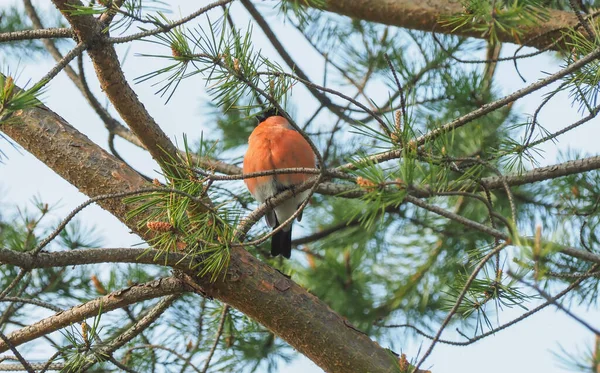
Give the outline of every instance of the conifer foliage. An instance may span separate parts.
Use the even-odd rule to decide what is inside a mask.
[[[184,14],[173,4],[156,0],[53,0],[47,4],[16,0],[0,4],[0,161],[10,163],[4,151],[15,146],[31,154],[90,199],[55,221],[54,206],[37,199],[27,208],[0,200],[0,370],[46,371],[207,372],[276,372],[300,353],[328,372],[418,372],[430,369],[429,359],[439,343],[464,348],[533,317],[545,307],[558,309],[590,331],[589,348],[582,354],[567,347],[554,351],[563,365],[581,371],[600,372],[600,327],[570,311],[576,305],[597,306],[599,284],[600,156],[582,151],[574,144],[557,159],[546,158],[547,149],[565,149],[560,138],[573,132],[595,136],[591,125],[600,111],[600,26],[596,1],[468,0],[462,2],[357,0],[217,0]],[[315,150],[318,168],[301,170],[313,176],[309,181],[258,206],[244,187],[241,166],[247,138],[267,109],[286,117]],[[261,220],[268,210],[306,189],[311,197],[296,211],[304,216],[293,240],[292,260],[270,257],[268,248],[272,233]],[[107,148],[85,137],[89,124],[68,122],[46,102],[48,97],[62,94],[54,79],[63,71],[106,128]],[[198,106],[205,132],[175,134],[150,113],[169,110],[190,81],[196,86]],[[140,237],[141,245],[117,248],[104,246],[102,221],[81,221],[80,212],[96,203]],[[37,58],[57,63],[38,82],[19,79]],[[129,154],[142,150],[157,172],[148,176],[128,164]],[[576,112],[573,123],[557,123],[543,114],[552,106]],[[154,92],[165,106],[148,110],[136,92]],[[411,337],[424,346],[414,357],[403,354],[402,345]],[[509,90],[501,77],[523,79],[520,89]],[[525,71],[522,65],[543,59],[549,64]],[[506,322],[502,314],[513,307],[521,316]],[[18,185],[20,180],[0,178],[0,184]]]

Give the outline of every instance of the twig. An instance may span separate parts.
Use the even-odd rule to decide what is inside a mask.
[[[531,316],[552,304],[567,294],[582,283],[587,277],[580,277],[574,282],[562,291],[552,297],[552,299],[536,307],[516,318],[502,325],[487,332],[472,338],[467,338],[469,341],[462,342],[442,340],[440,338],[437,342],[459,346],[467,346],[507,328]],[[407,324],[391,324],[389,325],[379,325],[387,328],[408,327],[417,331],[421,335],[429,339],[435,338],[421,331],[415,327]],[[596,265],[589,271],[594,270],[600,266]]]
[[[87,48],[87,44],[83,42],[79,42],[77,46],[65,55],[45,76],[41,78],[39,82],[45,84],[47,83],[59,73],[75,58],[83,52]]]
[[[0,294],[0,299],[2,299],[12,291],[29,271],[30,270],[21,269],[21,270],[13,280]]]
[[[241,0],[242,4],[254,19],[267,37],[273,46],[290,69],[301,79],[308,82],[310,79],[298,65],[297,65],[273,32],[267,22],[249,0]],[[354,122],[354,120],[346,115],[338,106],[334,105],[328,97],[323,94],[313,86],[307,84],[307,88],[312,95],[324,106],[340,117],[349,122]]]
[[[184,196],[197,203],[203,203],[200,199],[185,192],[176,189],[166,188],[142,188],[137,190],[125,192],[101,195],[89,199],[78,206],[65,217],[54,231],[37,245],[35,249],[30,252],[34,255],[37,254],[55,238],[56,238],[71,220],[81,211],[86,207],[93,203],[108,199],[121,198],[129,196],[155,192],[174,193]]]
[[[152,30],[146,31],[123,37],[112,37],[105,40],[109,43],[115,44],[124,43],[144,38],[162,33],[165,33],[179,26],[184,24],[201,15],[212,9],[229,3],[234,0],[221,0],[212,3],[206,6],[201,8],[187,16],[166,25],[162,25]]]
[[[565,307],[559,303],[551,296],[538,286],[532,283],[530,283],[514,273],[510,271],[507,274],[514,279],[530,287],[538,292],[542,297],[572,318],[583,326],[590,331],[596,335],[600,335],[600,330],[595,328],[588,323],[584,320],[577,316]]]
[[[360,223],[359,219],[355,219],[347,222],[343,222],[321,230],[310,235],[305,236],[294,240],[292,240],[292,245],[295,246],[301,245],[312,242],[317,241],[330,235],[331,234],[344,229],[353,227],[359,225]]]
[[[215,340],[210,350],[201,373],[205,373],[207,372],[212,358],[215,352],[220,338],[223,332],[224,326],[227,316],[229,309],[229,305],[225,304],[222,311],[220,320],[218,328],[215,336]]]
[[[166,346],[150,344],[143,344],[145,345],[140,345],[132,347],[126,350],[125,354],[126,356],[128,352],[141,349],[158,349],[166,351],[174,355],[179,359],[185,362],[186,358],[186,357],[179,353],[175,350],[171,348],[166,347]],[[190,365],[196,372],[201,373],[201,372],[197,367],[192,364]]]
[[[64,364],[53,364],[53,361],[60,355],[64,353],[66,349],[62,350],[58,349],[44,364],[39,373],[43,373],[47,371],[48,370],[59,370],[55,368],[51,368],[54,366],[61,366]],[[62,369],[62,367],[58,369]]]
[[[133,325],[126,331],[115,338],[107,345],[95,352],[93,360],[84,365],[81,369],[85,371],[98,362],[96,356],[111,355],[118,349],[134,338],[147,328],[171,306],[173,302],[181,296],[180,294],[173,294],[163,298],[141,319]]]
[[[10,340],[1,332],[0,333],[0,337],[8,347],[14,354],[19,361],[28,373],[35,373],[29,362],[23,358],[23,357]]]
[[[406,109],[406,104],[404,92],[403,88],[397,76],[396,71],[387,53],[384,56],[389,67],[391,71],[397,87],[399,93],[401,106],[402,120],[402,125],[407,125],[408,121],[408,115]],[[398,131],[401,128],[398,126]],[[400,136],[400,133],[397,135]]]
[[[471,284],[475,279],[480,271],[485,265],[489,259],[493,257],[507,246],[507,243],[502,243],[490,251],[479,263],[474,269],[465,284],[454,305],[442,323],[438,331],[435,335],[429,347],[411,372],[417,372],[419,368],[431,353],[439,339],[443,331],[459,308]]]
[[[31,363],[30,366],[35,370],[42,369],[46,368],[44,371],[50,370],[55,371],[59,371],[64,369],[65,365],[61,363],[52,363],[46,367],[44,363]],[[23,365],[19,364],[0,364],[0,371],[7,371],[11,372],[23,370],[27,370]],[[42,371],[39,372],[42,373]]]
[[[457,222],[466,227],[472,228],[487,234],[495,238],[504,239],[508,239],[508,235],[496,229],[487,226],[469,219],[457,214],[436,206],[428,204],[419,199],[409,195],[408,194],[405,198],[406,201],[420,207]]]
[[[73,31],[69,28],[48,28],[46,29],[28,30],[0,33],[0,43],[5,42],[17,41],[26,40],[34,40],[56,38],[69,38],[73,37]]]
[[[49,303],[34,299],[15,297],[0,297],[0,302],[24,303],[30,304],[46,308],[53,311],[57,312],[61,312],[64,310],[63,309],[59,307]]]
[[[600,48],[597,48],[587,55],[568,66],[549,76],[498,100],[484,105],[480,108],[458,118],[437,128],[430,131],[414,140],[415,145],[420,146],[427,142],[431,141],[446,133],[453,131],[485,115],[511,103],[556,81],[580,69],[600,56]],[[401,157],[402,153],[402,149],[395,149],[373,156],[367,157],[368,161],[378,163]],[[361,164],[360,163],[349,163],[336,168],[341,171],[348,169],[354,169]]]
[[[107,295],[74,307],[41,320],[33,324],[11,333],[8,337],[9,341],[15,346],[17,346],[45,335],[76,322],[79,322],[93,316],[97,315],[100,308],[106,312],[145,300],[172,294],[180,294],[186,290],[185,286],[180,280],[173,278],[164,278],[113,292]],[[4,352],[9,346],[5,343],[0,343],[0,352]]]

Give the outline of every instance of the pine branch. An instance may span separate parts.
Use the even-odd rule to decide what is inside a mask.
[[[278,39],[266,20],[262,16],[258,10],[254,6],[250,0],[241,0],[243,5],[254,19],[267,37],[280,56],[297,77],[306,82],[311,82],[309,78],[286,50],[282,43]],[[342,119],[350,123],[354,123],[353,119],[347,116],[341,108],[333,104],[331,100],[317,89],[311,85],[306,85],[306,87],[313,96],[325,107]]]
[[[529,282],[525,280],[518,275],[510,271],[506,274],[515,279],[519,282],[530,287],[536,291],[545,299],[557,308],[562,311],[574,320],[587,329],[595,335],[600,335],[600,330],[594,327],[584,320],[575,314],[557,301],[549,294],[537,285]]]
[[[186,357],[179,353],[175,350],[166,346],[150,344],[146,344],[144,345],[140,345],[128,348],[123,355],[127,355],[130,351],[131,352],[135,350],[145,349],[158,350],[162,350],[166,351],[175,356],[181,361],[186,362]],[[202,373],[194,364],[188,364],[191,368],[198,373]]]
[[[240,248],[232,248],[230,264],[225,277],[213,282],[207,277],[194,277],[195,284],[207,294],[239,310],[271,330],[326,371],[341,372],[370,371],[374,373],[394,371],[396,362],[392,355],[365,335],[348,326],[348,322],[331,310],[327,305],[275,270]],[[147,186],[145,180],[132,170],[96,145],[47,108],[42,106],[13,113],[10,125],[0,124],[0,129],[60,175],[90,197],[134,190]],[[132,230],[144,239],[151,239],[148,231],[139,227],[142,216],[126,220],[126,214],[134,207],[112,199],[98,203],[118,218]],[[39,253],[36,258],[46,258],[47,253]],[[84,252],[89,250],[77,250],[70,253]],[[312,321],[310,325],[305,323],[308,318]],[[331,346],[338,346],[334,352]],[[139,258],[130,258],[138,262]]]
[[[489,38],[480,31],[464,27],[455,30],[451,27],[445,27],[439,20],[458,14],[463,14],[465,10],[460,2],[452,2],[437,0],[423,2],[408,0],[330,0],[326,2],[325,10],[349,17],[393,26],[430,32],[434,31],[448,34],[478,38]],[[524,26],[520,28],[520,35],[512,33],[510,29],[501,30],[497,33],[499,41],[529,46],[540,49],[552,44],[554,40],[562,36],[561,30],[578,25],[578,19],[574,13],[550,9],[546,9],[549,15],[548,19],[533,26]],[[564,40],[561,44],[552,47],[558,49],[570,40]],[[312,2],[306,2],[310,6]]]
[[[42,33],[46,32],[40,18],[31,1],[32,0],[23,0],[23,3],[25,11],[32,23],[36,31]],[[45,38],[41,40],[43,45],[57,63],[64,58],[62,54],[58,49],[53,41]],[[81,85],[77,74],[70,66],[66,65],[64,70],[68,77],[74,82],[77,87],[81,90]],[[68,29],[70,38],[75,36],[75,35],[72,29]]]
[[[0,33],[0,43],[5,42],[9,42],[25,40],[35,40],[57,38],[71,38],[73,34],[72,30],[68,28],[46,28],[48,29],[30,30],[16,31],[12,32]]]
[[[434,129],[423,135],[411,141],[418,147],[441,136],[462,127],[467,124],[534,92],[564,77],[577,71],[596,59],[600,56],[600,48],[597,48],[590,53],[568,66],[558,71],[551,75],[500,99],[482,106],[478,109],[473,111],[439,127]],[[378,163],[402,157],[403,149],[396,149],[368,157],[368,161]],[[349,163],[338,167],[339,172],[349,169],[356,169],[357,163]]]
[[[213,344],[206,359],[204,366],[201,373],[207,373],[210,365],[211,360],[216,350],[218,343],[223,332],[223,328],[228,314],[229,309],[229,305],[224,305],[221,315],[218,327]]]
[[[67,75],[87,100],[91,107],[93,108],[104,123],[109,132],[116,134],[137,146],[142,147],[140,141],[125,127],[112,117],[90,90],[84,75],[82,58],[79,54],[79,75],[68,65],[65,66],[64,70]],[[45,30],[40,18],[30,0],[23,0],[25,9],[35,29],[39,32],[44,32]],[[57,63],[64,58],[52,40],[42,40],[44,46]],[[72,38],[74,34],[71,29],[67,29]],[[108,20],[102,19],[102,23]]]
[[[59,307],[52,304],[35,299],[24,298],[16,297],[3,297],[5,298],[0,298],[0,302],[22,303],[35,305],[41,307],[57,312],[61,312],[64,310]]]
[[[7,347],[9,349],[13,352],[16,357],[21,364],[24,369],[25,370],[29,373],[35,373],[29,362],[25,359],[24,358],[16,348],[16,346],[11,342],[10,338],[7,338],[1,331],[0,333],[0,339]]]
[[[186,290],[185,285],[179,280],[171,277],[157,280],[123,289],[111,293],[107,295],[77,306],[71,308],[53,315],[21,329],[14,331],[6,337],[15,347],[53,332],[74,323],[80,322],[86,319],[98,315],[100,308],[104,313],[146,300],[173,294],[179,294]],[[0,353],[5,351],[10,347],[4,342],[0,342]]]
[[[524,313],[518,317],[486,332],[469,339],[463,342],[438,339],[438,343],[448,344],[455,346],[467,346],[487,337],[491,336],[530,317],[538,312],[560,300],[564,296],[568,294],[579,286],[587,277],[584,276],[579,278],[567,287],[540,305]],[[407,324],[390,324],[388,325],[380,325],[381,327],[390,328],[410,328],[416,331],[420,335],[433,341],[434,337],[411,325]],[[598,268],[598,265],[594,265],[588,274],[593,273],[594,270]]]
[[[53,363],[48,365],[47,367],[45,363],[30,363],[31,368],[35,371],[40,371],[46,367],[46,371],[60,371],[64,369],[64,364],[60,363]],[[10,371],[8,372],[28,370],[21,364],[0,364],[0,371]]]
[[[171,170],[170,174],[177,175],[178,171],[172,165],[173,161],[177,159],[177,150],[173,144],[139,100],[136,94],[128,83],[121,69],[119,60],[113,45],[106,43],[106,37],[103,31],[105,26],[91,15],[80,15],[74,16],[71,12],[73,5],[84,6],[80,1],[58,0],[53,0],[54,4],[65,16],[71,25],[78,39],[84,43],[90,43],[88,53],[93,63],[102,88],[117,111],[155,160],[166,170]]]
[[[492,249],[485,257],[481,259],[477,266],[476,266],[467,280],[454,305],[447,315],[434,337],[430,345],[412,371],[414,373],[418,371],[418,369],[432,352],[442,333],[445,328],[449,323],[458,310],[471,284],[476,278],[478,274],[488,261],[507,246],[507,244],[503,243]]]
[[[112,44],[126,43],[131,41],[138,40],[159,34],[167,32],[192,20],[212,9],[228,4],[234,0],[219,0],[205,6],[192,13],[189,15],[178,20],[164,25],[159,25],[156,29],[145,31],[131,35],[122,37],[116,37],[110,38],[106,41]]]
[[[123,333],[118,335],[109,343],[98,350],[94,356],[111,356],[114,352],[141,333],[146,329],[168,309],[176,299],[177,300],[182,294],[172,294],[174,295],[169,295],[160,300],[147,314]],[[82,366],[81,371],[85,372],[95,364],[98,361],[96,357]]]

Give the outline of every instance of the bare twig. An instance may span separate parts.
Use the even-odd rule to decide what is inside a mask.
[[[8,42],[26,40],[37,40],[41,39],[62,38],[71,38],[73,34],[72,30],[68,28],[46,28],[48,29],[25,30],[12,32],[0,33],[0,43],[4,42]]]
[[[141,349],[153,349],[151,350],[157,349],[166,351],[174,355],[179,359],[182,361],[186,361],[186,357],[179,353],[175,350],[166,346],[150,344],[146,344],[142,345],[134,346],[132,347],[127,349],[125,353],[126,356],[128,352]],[[202,373],[197,367],[192,364],[188,365],[197,372]]]
[[[524,284],[530,287],[539,293],[542,297],[562,311],[566,313],[570,317],[576,321],[590,331],[596,335],[600,335],[600,330],[594,327],[584,320],[576,315],[558,302],[550,295],[538,286],[536,284],[530,283],[514,273],[510,271],[507,274],[511,277]]]
[[[206,359],[205,364],[202,370],[202,373],[206,373],[210,365],[210,362],[215,352],[220,338],[223,332],[224,325],[228,314],[229,309],[229,305],[225,304],[222,311],[219,323],[214,342],[212,346]]]
[[[57,312],[61,312],[64,310],[63,309],[55,305],[35,299],[24,298],[16,297],[2,297],[4,298],[0,298],[0,302],[23,303],[31,304],[34,305],[49,309],[50,310]]]
[[[8,347],[14,354],[19,361],[28,373],[35,373],[29,362],[25,359],[24,358],[16,348],[16,347],[1,331],[0,334],[0,338]]]

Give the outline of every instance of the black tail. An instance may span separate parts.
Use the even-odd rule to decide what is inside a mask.
[[[292,232],[291,227],[289,231],[280,230],[272,236],[271,243],[271,255],[274,257],[278,255],[282,255],[284,257],[288,259],[291,257],[291,242]]]

